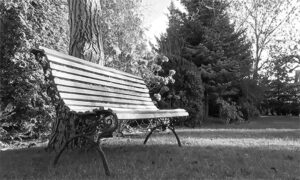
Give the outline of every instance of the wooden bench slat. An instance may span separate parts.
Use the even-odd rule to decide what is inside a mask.
[[[55,70],[52,70],[52,75],[55,77],[77,81],[91,83],[100,85],[104,86],[117,88],[121,89],[134,91],[139,92],[148,92],[148,89],[137,88],[129,86],[123,85],[121,85],[104,81],[94,79],[80,76],[66,73]]]
[[[93,111],[93,109],[98,109],[98,107],[87,107],[73,106],[69,106],[70,109],[74,111],[78,112]],[[142,111],[142,109],[127,109],[123,108],[109,107],[104,107],[105,110],[111,109],[112,110],[115,112],[117,111],[120,112],[128,112],[129,110],[133,111],[138,110],[138,111]],[[156,109],[152,109],[153,111],[157,111]],[[118,119],[120,119],[119,116]]]
[[[170,110],[166,110],[148,111],[125,111],[115,110],[115,112],[120,119],[143,119],[169,117],[181,117],[188,116],[188,114],[185,110],[181,109],[174,109]]]
[[[149,109],[141,109],[137,108],[137,109],[126,108],[122,108],[112,107],[113,111],[114,109],[116,113],[120,113],[135,114],[157,114],[172,113],[181,114],[181,116],[182,116],[187,113],[187,111],[183,109]],[[81,106],[75,106],[71,105],[69,106],[75,109],[88,109],[90,110],[98,108],[97,106],[93,107]]]
[[[76,87],[80,88],[94,90],[106,92],[118,93],[119,94],[130,95],[140,97],[150,97],[148,93],[137,92],[133,91],[129,91],[125,90],[117,89],[112,88],[99,85],[88,84],[77,82],[72,81],[68,80],[58,79],[60,78],[55,78],[55,83],[58,85],[68,86],[78,88]]]
[[[57,86],[57,90],[58,88],[59,92],[74,93],[90,95],[96,95],[110,97],[118,98],[122,99],[133,100],[145,101],[152,102],[151,98],[142,97],[127,95],[116,93],[108,92],[104,92],[100,91],[90,90],[78,88],[69,87],[58,85]]]
[[[127,120],[134,119],[149,119],[154,118],[173,117],[181,117],[188,116],[188,114],[185,110],[181,109],[163,110],[147,110],[139,109],[135,110],[131,109],[127,110],[128,109],[113,108],[109,108],[112,109],[114,111],[119,119],[129,119]],[[80,112],[90,111],[94,108],[92,107],[84,107],[70,106],[71,109],[75,111]]]
[[[82,64],[99,69],[99,70],[104,71],[110,72],[122,75],[129,77],[131,77],[135,79],[143,81],[144,80],[140,77],[124,72],[120,71],[107,67],[102,67],[94,63],[83,60],[79,58],[78,58],[68,55],[62,53],[51,49],[45,48],[47,47],[40,46],[39,49],[43,49],[45,51],[46,55],[52,55],[57,57],[62,58],[69,61],[78,63]]]
[[[154,110],[141,110],[139,109],[135,111],[128,110],[128,111],[121,112],[124,113],[130,113],[128,112],[142,114],[157,113],[155,114],[164,113],[186,113],[186,110],[182,109],[161,109],[153,111]]]
[[[145,119],[160,118],[177,117],[183,117],[188,116],[188,113],[186,112],[168,112],[150,113],[146,114],[134,113],[128,114],[128,112],[121,112],[116,110],[115,112],[117,115],[119,119],[124,119],[128,120],[133,119]]]
[[[81,101],[77,100],[71,100],[65,99],[64,102],[69,106],[83,106],[88,107],[94,109],[94,108],[103,107],[128,109],[142,109],[146,110],[149,109],[154,110],[158,110],[157,107],[152,104],[150,105],[134,105],[122,104],[118,104],[111,102],[107,103],[101,102]]]
[[[143,84],[133,83],[128,81],[117,79],[116,79],[112,77],[105,76],[94,73],[89,72],[77,69],[72,68],[62,65],[51,63],[50,64],[51,69],[52,69],[68,73],[75,74],[81,76],[90,77],[96,79],[110,82],[118,84],[140,88],[144,88],[145,90],[146,86]]]
[[[126,100],[118,98],[113,98],[97,96],[87,95],[81,95],[69,93],[64,93],[60,92],[60,96],[64,99],[82,100],[96,101],[103,102],[113,102],[123,104],[128,104],[145,105],[150,105],[154,103],[152,102],[139,101],[133,100]]]
[[[135,78],[127,77],[123,76],[115,73],[103,71],[99,70],[99,69],[88,66],[85,66],[85,65],[72,62],[52,56],[47,56],[50,63],[51,68],[53,69],[64,70],[64,69],[66,66],[70,66],[71,69],[77,68],[86,72],[92,72],[94,78],[94,75],[97,75],[105,77],[110,77],[110,79],[115,80],[117,80],[117,82],[124,82],[124,81],[132,84],[136,86],[138,86],[145,85],[144,81],[133,79]],[[60,67],[56,67],[60,65],[64,68],[62,69]]]
[[[136,109],[129,108],[115,107],[111,107],[107,106],[103,108],[106,109],[113,109],[111,110],[116,111],[128,113],[131,114],[128,112],[132,111],[130,112],[140,111],[140,112],[144,111],[148,110],[147,111],[151,110],[152,111],[159,111],[159,110],[154,108],[146,109],[140,109],[136,108]],[[96,106],[83,106],[69,105],[68,107],[73,110],[78,111],[94,111],[92,110],[97,109],[100,107]]]

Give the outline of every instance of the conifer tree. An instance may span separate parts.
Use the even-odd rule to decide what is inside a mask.
[[[204,94],[205,98],[204,115],[208,116],[208,103],[211,102],[215,105],[214,103],[216,99],[221,98],[229,99],[229,97],[235,96],[238,94],[238,90],[232,85],[234,81],[241,80],[249,75],[251,64],[251,45],[246,41],[243,31],[235,32],[232,24],[230,24],[228,16],[225,11],[227,6],[223,1],[212,1],[182,0],[182,4],[186,7],[187,13],[183,13],[175,9],[172,4],[170,7],[169,27],[166,34],[159,41],[161,53],[171,54],[175,54],[195,64],[201,72],[202,79],[205,89]]]

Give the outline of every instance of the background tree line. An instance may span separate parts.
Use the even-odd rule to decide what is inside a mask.
[[[287,10],[286,18],[277,20],[275,15],[281,12],[283,5],[278,4],[274,17],[267,14],[257,15],[252,12],[270,13],[263,1],[255,1],[256,4],[242,4],[234,1],[182,0],[181,4],[185,7],[186,12],[179,11],[172,2],[169,8],[169,26],[165,34],[157,38],[158,46],[150,46],[144,34],[145,30],[142,23],[141,3],[134,0],[122,1],[100,0],[99,5],[101,15],[97,21],[102,34],[102,47],[98,47],[99,53],[87,53],[86,57],[104,60],[100,64],[139,75],[145,79],[151,95],[160,108],[174,108],[179,107],[189,110],[190,116],[184,124],[191,126],[196,126],[207,120],[209,115],[222,118],[227,123],[246,120],[256,117],[261,113],[288,114],[299,115],[299,84],[295,84],[289,75],[299,64],[299,40],[293,38],[294,43],[284,43],[280,46],[268,39],[276,33],[275,29],[297,16],[299,4],[288,1],[289,6],[293,5],[291,9]],[[73,54],[81,50],[71,49],[72,40],[80,38],[69,27],[68,22],[70,15],[70,1],[64,0],[41,1],[25,0],[17,1],[0,2],[1,25],[0,30],[1,63],[0,67],[1,85],[0,89],[1,107],[0,132],[3,139],[12,139],[17,131],[19,138],[32,137],[40,137],[49,131],[55,113],[45,92],[41,68],[29,52],[32,47],[40,45],[55,49],[64,52]],[[262,22],[270,24],[268,29],[257,29],[250,23],[257,22],[249,19],[249,24],[238,22],[248,22],[236,16],[238,11],[242,11],[249,15],[239,17],[258,19],[262,16],[267,19]],[[260,49],[258,54],[262,54],[261,50],[267,50],[271,55],[261,64],[261,57],[252,54],[257,54],[258,49],[252,50],[255,44],[259,45]],[[252,39],[248,31],[253,27],[256,34],[260,30],[264,40]],[[263,71],[259,71],[259,65]]]
[[[199,91],[192,101],[200,99],[202,103],[198,103],[197,117],[203,117],[202,121],[207,120],[208,115],[223,118],[226,123],[246,120],[256,117],[261,113],[271,115],[298,115],[300,110],[299,101],[299,84],[295,83],[295,79],[291,73],[295,73],[295,69],[299,67],[299,37],[294,35],[299,32],[296,25],[299,14],[299,1],[253,1],[249,2],[229,1],[181,0],[186,12],[180,11],[170,4],[169,26],[166,33],[158,39],[159,45],[158,51],[167,56],[173,64],[170,68],[180,68],[175,62],[182,61],[196,68],[189,68],[202,75],[198,85],[203,87],[203,91]],[[178,82],[178,87],[173,86],[173,91],[181,92],[182,88]],[[185,79],[181,76],[174,79]],[[183,75],[179,72],[178,76]]]

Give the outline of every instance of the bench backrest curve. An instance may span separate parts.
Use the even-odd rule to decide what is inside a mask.
[[[61,97],[70,109],[79,112],[90,111],[102,105],[105,109],[110,109],[119,111],[140,110],[158,110],[156,106],[153,103],[149,95],[149,91],[142,78],[134,75],[106,67],[102,67],[96,64],[71,56],[43,47],[38,48],[44,50],[48,62],[49,62],[53,78]]]

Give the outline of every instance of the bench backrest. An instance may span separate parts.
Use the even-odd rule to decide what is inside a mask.
[[[122,110],[126,111],[134,109],[137,110],[158,110],[156,106],[153,103],[149,95],[149,91],[141,77],[106,67],[101,67],[96,64],[71,56],[43,47],[39,47],[45,51],[46,58],[50,62],[50,66],[55,83],[60,94],[66,105],[68,105],[72,111],[85,111],[92,110],[101,106],[115,110],[122,111]]]

